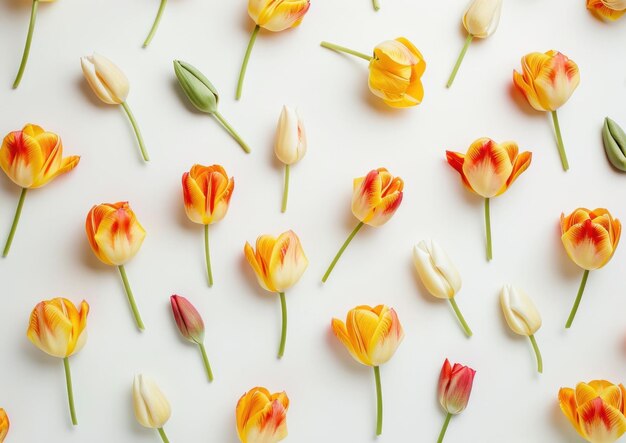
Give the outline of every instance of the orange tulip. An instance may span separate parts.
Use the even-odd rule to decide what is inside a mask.
[[[111,204],[107,203],[93,206],[86,217],[86,232],[89,243],[95,255],[105,264],[117,266],[122,278],[138,329],[143,330],[144,326],[138,310],[129,284],[124,265],[137,253],[145,237],[145,231],[127,202],[120,202]]]
[[[383,167],[369,172],[366,176],[354,179],[353,184],[353,194],[351,207],[353,215],[360,221],[348,237],[334,258],[323,277],[321,282],[326,282],[334,267],[348,245],[364,224],[375,227],[382,226],[392,217],[402,202],[404,182],[400,177],[394,177]]]
[[[605,20],[614,21],[622,17],[626,12],[626,1],[622,0],[587,0],[587,9],[591,11],[595,15],[600,18]]]
[[[9,236],[6,243],[3,254],[4,258],[8,255],[20,217],[27,190],[42,187],[58,176],[70,171],[79,163],[80,157],[72,156],[63,158],[63,147],[60,137],[53,133],[44,131],[44,129],[36,125],[28,124],[20,131],[13,131],[5,137],[0,148],[0,166],[7,176],[16,184],[22,188],[19,201]]]
[[[37,347],[49,355],[63,359],[64,364],[71,417],[73,425],[77,425],[74,403],[69,362],[69,357],[82,349],[87,339],[86,322],[89,309],[87,302],[82,301],[78,310],[70,300],[63,298],[56,298],[51,300],[41,302],[36,305],[31,314],[27,335],[28,339]]]
[[[266,388],[260,387],[255,387],[243,395],[238,402],[236,408],[236,420],[237,430],[239,438],[242,443],[275,443],[284,439],[287,435],[286,413],[289,407],[289,400],[285,392],[275,393],[271,394]]]
[[[561,213],[561,239],[568,256],[580,267],[584,269],[583,276],[575,303],[566,324],[566,328],[570,328],[575,316],[584,291],[589,272],[603,267],[612,257],[619,242],[621,233],[621,224],[619,220],[614,218],[607,209],[597,208],[592,211],[585,208],[578,208],[567,216]]]
[[[5,439],[10,427],[10,422],[8,417],[4,409],[0,407],[0,443],[4,442]]]
[[[186,214],[192,222],[204,225],[206,267],[209,286],[213,286],[213,280],[210,257],[209,244],[209,225],[217,222],[223,219],[227,212],[234,187],[234,178],[229,178],[223,167],[219,165],[206,166],[194,164],[189,172],[185,172],[182,177],[183,196]]]
[[[612,443],[618,440],[626,431],[626,389],[622,384],[616,385],[605,380],[594,380],[588,383],[578,383],[575,389],[569,388],[560,388],[558,396],[559,404],[563,413],[572,424],[581,437],[592,443]]]
[[[530,53],[522,58],[522,73],[513,70],[513,81],[518,90],[523,94],[531,106],[537,111],[551,112],[557,137],[558,147],[563,168],[566,172],[569,167],[564,147],[558,118],[557,111],[570,97],[578,86],[580,81],[579,69],[575,62],[559,52],[551,50],[545,53]]]
[[[487,255],[488,261],[492,259],[490,212],[490,198],[497,196],[505,192],[512,184],[530,165],[532,158],[532,153],[526,151],[519,154],[517,143],[509,141],[499,144],[488,138],[480,138],[470,145],[466,155],[456,152],[446,151],[446,157],[448,162],[460,175],[465,186],[471,191],[485,198],[485,212],[487,243]]]
[[[382,431],[382,393],[379,366],[389,361],[396,351],[404,336],[404,332],[394,309],[381,305],[373,307],[362,305],[349,311],[345,323],[339,319],[333,318],[331,324],[332,330],[335,335],[343,344],[355,360],[363,364],[374,368],[377,391],[377,423],[376,434],[380,435]]]

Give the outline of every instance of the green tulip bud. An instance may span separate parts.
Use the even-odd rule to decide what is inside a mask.
[[[180,84],[186,95],[195,107],[202,112],[213,114],[217,113],[217,107],[219,96],[215,88],[207,78],[195,67],[183,61],[175,60],[174,65],[175,73]]]
[[[626,171],[626,135],[620,126],[614,121],[607,117],[605,120],[602,133],[604,146],[608,159],[614,167],[622,171]]]

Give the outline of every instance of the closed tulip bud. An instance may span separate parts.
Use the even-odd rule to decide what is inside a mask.
[[[413,260],[419,276],[422,282],[429,293],[435,297],[448,300],[453,308],[467,336],[471,336],[472,332],[460,311],[454,297],[461,288],[462,283],[460,274],[443,249],[433,239],[419,242],[413,249]]]
[[[441,371],[438,386],[438,391],[439,401],[446,414],[446,418],[438,439],[438,443],[443,441],[448,425],[452,416],[460,414],[467,406],[470,396],[476,371],[466,366],[456,363],[452,366],[446,358]]]
[[[85,225],[87,238],[92,249],[97,258],[105,264],[117,266],[122,278],[125,288],[138,328],[143,331],[144,326],[138,311],[127,277],[124,264],[134,257],[139,250],[146,235],[145,231],[127,202],[107,203],[93,206],[87,216]]]
[[[473,37],[482,38],[486,38],[492,35],[496,30],[499,23],[502,5],[502,0],[472,0],[467,9],[463,17],[463,24],[468,33]]]
[[[543,368],[542,358],[534,336],[537,330],[541,327],[542,323],[540,314],[532,300],[524,291],[511,285],[505,285],[501,292],[500,299],[501,305],[506,322],[512,331],[516,334],[529,337],[537,358],[538,368],[538,372],[542,374]]]
[[[376,435],[380,435],[382,431],[382,393],[379,366],[389,361],[404,338],[404,332],[395,310],[384,305],[373,307],[364,305],[356,307],[348,312],[345,323],[337,318],[332,319],[331,326],[333,333],[346,348],[352,357],[358,362],[364,365],[373,367],[375,375],[377,392],[377,420]]]
[[[171,408],[167,399],[153,379],[147,376],[141,374],[135,376],[132,388],[133,406],[136,419],[139,424],[147,428],[157,429],[163,438],[164,442],[168,441],[162,428],[169,419],[171,415]]]
[[[626,134],[616,122],[607,117],[604,123],[602,134],[605,151],[609,160],[614,167],[622,171],[626,171]]]
[[[286,418],[289,405],[289,400],[285,392],[275,393],[270,393],[266,388],[260,387],[255,387],[243,395],[239,400],[236,407],[236,423],[238,435],[241,443],[276,443],[288,436]]]
[[[626,0],[587,0],[587,8],[598,17],[610,21],[614,21],[626,14]]]
[[[10,422],[8,417],[4,409],[0,407],[0,443],[3,443],[9,430],[10,426]]]
[[[20,217],[27,191],[44,186],[58,176],[67,173],[77,166],[80,160],[80,156],[63,157],[63,147],[60,137],[56,134],[47,131],[36,125],[28,124],[20,131],[14,131],[5,136],[0,147],[0,166],[9,179],[22,188],[21,193],[11,229],[3,253],[4,258],[8,255]]]
[[[590,271],[603,267],[612,257],[619,242],[621,234],[621,224],[619,220],[613,217],[607,209],[599,208],[592,210],[584,208],[578,208],[567,216],[561,213],[561,239],[567,253],[571,260],[584,270],[583,276],[575,302],[565,327],[570,327],[576,314],[587,280]]]
[[[78,425],[75,411],[69,361],[69,357],[82,349],[87,339],[86,324],[89,307],[86,301],[82,301],[78,309],[70,300],[63,298],[56,298],[51,300],[43,301],[37,304],[31,314],[26,337],[38,348],[49,355],[63,359],[66,376],[66,380],[70,411],[73,425]]]
[[[588,383],[578,383],[575,389],[569,388],[560,388],[558,395],[558,399],[561,410],[581,437],[591,443],[612,443],[618,440],[626,431],[626,388],[621,384],[617,385],[605,380],[594,380]]]
[[[274,149],[276,157],[285,165],[285,176],[283,197],[281,210],[285,213],[287,205],[289,186],[290,165],[294,164],[300,160],[305,156],[307,148],[307,141],[303,122],[298,112],[284,105],[283,107],[278,124],[275,144]]]

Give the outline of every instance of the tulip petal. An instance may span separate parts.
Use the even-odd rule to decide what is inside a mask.
[[[244,252],[246,259],[252,268],[257,278],[259,285],[266,290],[272,292],[276,292],[269,281],[267,276],[268,272],[267,266],[261,257],[258,252],[256,253],[250,244],[247,241],[244,247]],[[257,251],[259,246],[259,242],[257,239]]]
[[[580,417],[582,431],[589,441],[598,442],[613,442],[620,438],[626,431],[626,419],[622,413],[617,409],[607,404],[599,397],[598,397],[578,407],[578,413]]]
[[[513,170],[511,162],[506,151],[498,146],[494,141],[487,138],[483,138],[474,142],[470,147],[465,157],[463,165],[463,171],[471,187],[475,192],[483,197],[488,198],[496,196],[506,184]]]
[[[308,266],[308,260],[305,255],[304,251],[296,234],[290,230],[280,235],[274,244],[269,262],[269,275],[273,285],[278,292],[283,292],[295,284],[301,277]]]
[[[347,331],[345,323],[339,319],[333,318],[331,322],[331,327],[334,334],[346,348],[352,356],[356,361],[360,361],[360,357],[355,351],[352,345],[352,343]]]
[[[375,367],[387,362],[394,354],[399,344],[405,336],[396,313],[394,309],[389,309],[381,305],[378,324],[374,332],[371,337],[368,347],[372,363]]]
[[[586,437],[583,431],[580,426],[579,422],[578,409],[576,401],[576,394],[574,389],[568,388],[561,388],[558,395],[559,405],[562,411],[578,433],[584,438]]]
[[[561,237],[563,244],[569,257],[580,267],[587,270],[594,270],[600,268],[606,264],[613,254],[614,250],[610,240],[608,232],[602,226],[595,224],[589,219],[584,222],[573,226],[565,233]]]
[[[622,10],[618,10],[612,9],[608,7],[604,4],[602,0],[587,0],[587,7],[593,14],[602,19],[605,19],[610,21],[614,21],[622,17],[626,13],[626,9]]]

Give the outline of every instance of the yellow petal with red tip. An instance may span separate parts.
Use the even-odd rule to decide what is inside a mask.
[[[512,165],[507,152],[499,147],[493,140],[484,138],[476,141],[471,145],[465,157],[463,168],[463,172],[475,193],[487,198],[497,196],[504,187],[512,171]]]
[[[192,167],[190,171],[183,174],[182,178],[183,196],[186,214],[192,222],[206,225],[215,223],[223,219],[227,212],[234,187],[234,178],[229,178],[223,167],[219,165],[205,166],[197,164]]]
[[[626,431],[626,417],[617,409],[609,405],[598,397],[578,407],[578,412],[582,431],[588,441],[595,443],[612,443],[618,440]]]
[[[255,387],[241,397],[237,404],[236,411],[236,420],[237,430],[239,438],[242,443],[275,443],[285,438],[287,434],[286,414],[289,407],[289,400],[285,392],[271,394],[266,388],[260,387]]]
[[[384,168],[379,168],[369,172],[367,176],[355,179],[353,183],[352,211],[354,216],[362,222],[371,226],[378,227],[384,224],[391,218],[402,202],[404,182],[398,177],[394,177]]]

